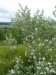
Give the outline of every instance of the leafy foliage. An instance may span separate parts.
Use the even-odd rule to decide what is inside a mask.
[[[5,40],[5,36],[4,32],[0,29],[0,41]]]
[[[25,61],[29,64],[25,65],[24,66],[24,61],[21,60],[21,57],[17,58],[17,61],[15,67],[14,65],[14,69],[10,70],[8,74],[9,75],[51,75],[56,74],[56,27],[54,27],[56,23],[55,21],[49,18],[45,18],[44,16],[44,12],[42,9],[41,13],[38,9],[37,12],[33,15],[35,16],[31,17],[30,12],[30,11],[27,6],[23,9],[20,5],[21,9],[22,10],[18,10],[18,12],[17,12],[14,20],[13,21],[14,28],[15,26],[19,32],[20,29],[23,35],[24,35],[23,42],[23,43],[27,44],[30,49],[30,51],[26,51],[25,54],[25,58],[26,60]]]
[[[16,37],[15,38],[17,42],[17,44],[22,44],[23,42],[23,37],[24,37],[21,30],[20,29],[18,30],[14,28],[13,30],[12,28],[12,32],[10,33],[12,33],[12,37]]]

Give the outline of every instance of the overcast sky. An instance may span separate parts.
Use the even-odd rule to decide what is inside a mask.
[[[3,22],[7,22],[11,21],[11,18],[14,17],[16,11],[18,10],[19,6],[18,4],[20,3],[24,8],[26,5],[31,9],[31,13],[34,13],[37,9],[37,8],[41,10],[44,9],[45,16],[51,16],[53,18],[52,12],[56,9],[54,8],[56,4],[56,0],[0,0],[0,23],[2,21]]]

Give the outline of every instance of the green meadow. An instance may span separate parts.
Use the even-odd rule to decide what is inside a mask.
[[[7,73],[9,69],[13,68],[13,66],[14,66],[16,62],[14,61],[16,61],[15,57],[23,56],[22,57],[24,61],[25,57],[25,51],[29,50],[26,45],[22,44],[16,46],[16,50],[14,54],[13,49],[14,46],[9,46],[3,45],[5,46],[0,45],[0,75],[6,75],[6,73]]]

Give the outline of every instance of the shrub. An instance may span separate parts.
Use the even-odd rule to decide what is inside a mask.
[[[27,7],[27,5],[24,10],[21,6],[21,10],[18,11],[15,18],[13,22],[15,23],[13,24],[17,26],[14,26],[18,29],[17,30],[21,29],[21,30],[24,35],[24,39],[23,43],[27,44],[30,49],[30,51],[26,51],[25,54],[25,62],[28,64],[26,65],[25,66],[24,61],[22,61],[21,57],[17,58],[16,65],[15,64],[14,69],[10,70],[8,74],[9,75],[47,75],[56,74],[56,28],[53,26],[55,22],[56,25],[55,21],[52,21],[54,20],[48,18],[46,19],[43,14],[43,11],[39,12],[39,10],[37,10],[37,11],[32,18],[30,15],[30,11]]]
[[[15,38],[17,42],[17,44],[22,44],[23,42],[24,35],[23,35],[21,30],[17,30],[15,27],[13,30],[12,28],[12,36],[15,37]]]
[[[5,34],[0,28],[0,41],[5,40]]]
[[[8,35],[10,36],[6,36],[6,43],[9,45],[16,45],[17,43],[16,39],[15,41],[15,36],[13,39],[12,34]]]
[[[27,61],[32,64],[25,66],[23,61],[22,61],[21,57],[15,59],[17,59],[16,62],[16,66],[15,64],[14,69],[11,69],[7,75],[49,75],[53,74],[51,75],[56,74],[56,70],[53,68],[52,63],[48,62],[46,62],[44,57],[40,59],[43,59],[38,61],[37,62],[37,58],[35,54],[34,53],[36,52],[31,52],[31,55],[28,56],[30,57]]]

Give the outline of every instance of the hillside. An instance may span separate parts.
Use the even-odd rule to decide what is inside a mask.
[[[0,25],[11,25],[11,22],[0,22]]]

